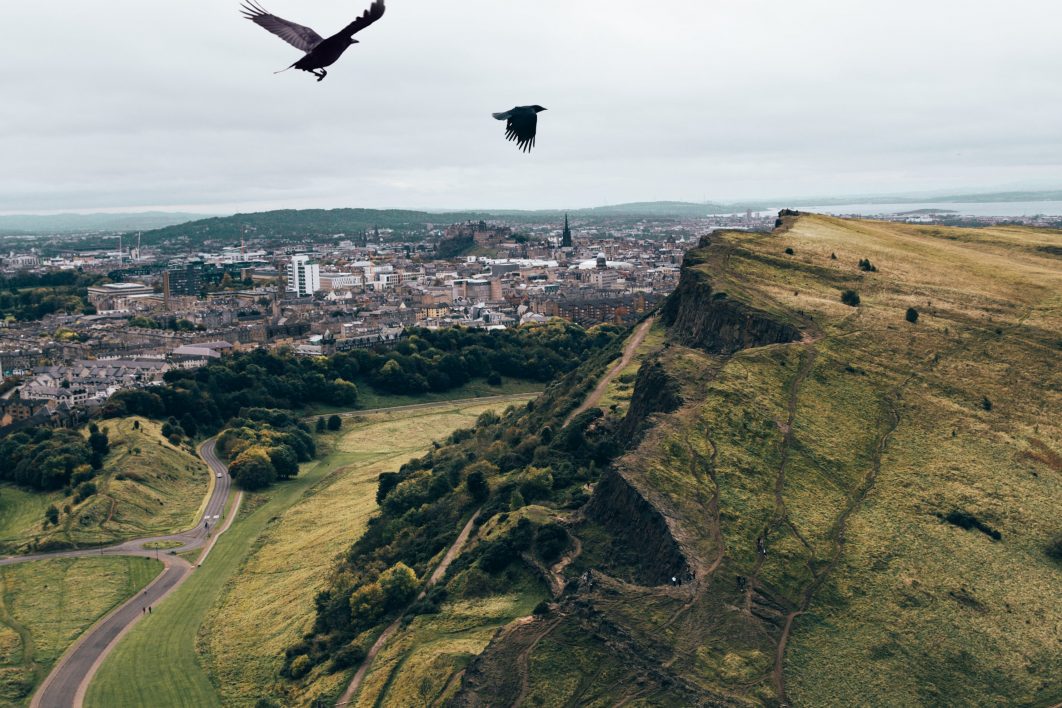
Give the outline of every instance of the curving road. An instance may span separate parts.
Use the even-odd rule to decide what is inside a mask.
[[[199,452],[214,477],[214,483],[202,513],[194,528],[175,534],[134,540],[98,549],[38,554],[0,559],[0,566],[55,558],[73,558],[91,556],[135,556],[156,557],[165,564],[164,571],[137,596],[118,607],[83,634],[58,662],[33,697],[30,708],[67,708],[80,706],[91,678],[120,638],[143,616],[146,608],[155,606],[183,583],[193,569],[193,565],[174,554],[203,548],[196,565],[205,559],[218,535],[226,530],[231,523],[239,502],[239,494],[224,525],[219,527],[231,487],[226,465],[217,456],[215,450],[216,440],[212,438],[201,446]],[[178,542],[182,545],[161,553],[143,546],[156,542]]]

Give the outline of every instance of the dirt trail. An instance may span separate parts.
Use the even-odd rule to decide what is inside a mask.
[[[565,427],[570,424],[575,417],[598,405],[611,383],[631,362],[655,321],[655,317],[651,317],[642,323],[635,331],[625,346],[621,359],[609,371],[601,380],[582,405],[569,415],[564,423]]]
[[[376,656],[380,653],[400,627],[404,612],[389,625],[373,644],[362,663],[344,692],[335,705],[340,706],[350,705],[353,701]],[[423,589],[417,597],[417,601],[423,599],[429,590],[441,580],[452,563],[460,553],[471,534],[474,525],[480,514],[478,510],[468,521],[455,541],[449,549],[436,569],[430,576]]]

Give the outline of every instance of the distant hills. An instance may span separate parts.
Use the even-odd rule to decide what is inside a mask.
[[[0,216],[0,232],[33,234],[40,233],[79,233],[103,231],[112,232],[147,230],[152,230],[205,218],[206,215],[189,213],[152,211],[140,213],[110,213],[88,214],[68,213],[52,215],[20,215]]]
[[[195,241],[219,239],[231,240],[246,235],[282,237],[296,235],[312,236],[361,233],[379,227],[404,232],[423,232],[428,224],[446,224],[467,220],[499,218],[528,223],[559,218],[566,212],[577,218],[694,218],[788,207],[825,206],[851,204],[992,203],[1062,201],[1062,190],[1008,191],[976,193],[918,193],[763,199],[729,203],[672,201],[635,202],[586,208],[529,210],[494,209],[422,210],[341,208],[335,209],[277,210],[227,216],[211,216],[191,213],[165,212],[35,215],[0,216],[0,234],[45,234],[150,231],[149,241],[161,242],[177,237]]]

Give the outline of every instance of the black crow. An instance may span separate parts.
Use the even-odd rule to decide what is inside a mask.
[[[506,137],[508,141],[516,141],[520,150],[528,153],[534,145],[537,131],[537,113],[548,110],[538,105],[527,106],[517,107],[505,112],[492,114],[496,120],[507,120]]]
[[[246,0],[243,6],[243,13],[245,17],[304,52],[306,55],[283,71],[294,68],[313,73],[320,82],[327,74],[325,68],[335,63],[351,44],[358,43],[352,36],[374,23],[384,15],[385,9],[384,0],[375,0],[362,16],[331,37],[324,39],[312,29],[278,17],[267,12],[253,0]]]

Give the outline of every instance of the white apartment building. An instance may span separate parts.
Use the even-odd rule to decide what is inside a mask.
[[[287,269],[287,279],[286,290],[300,297],[311,296],[321,289],[320,267],[309,255],[300,254],[292,257]]]

